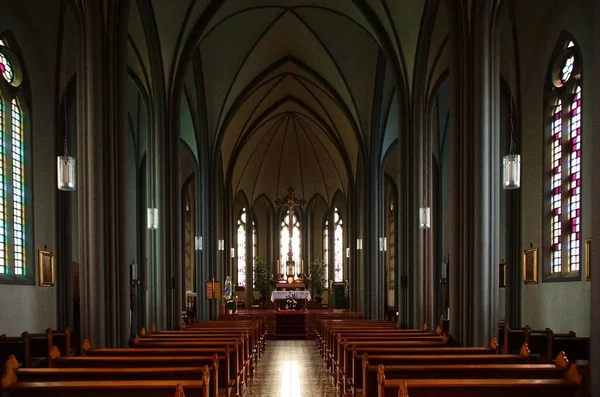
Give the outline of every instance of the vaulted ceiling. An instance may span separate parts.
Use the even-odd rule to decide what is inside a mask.
[[[153,0],[152,9],[160,42],[164,80],[168,82],[176,72],[184,52],[191,42],[194,46],[193,62],[189,64],[183,81],[185,104],[190,106],[199,145],[209,145],[208,155],[221,161],[224,179],[234,195],[242,190],[252,203],[261,193],[274,200],[285,195],[288,186],[294,186],[298,195],[308,199],[317,193],[330,202],[337,191],[347,192],[355,179],[360,161],[392,144],[398,132],[399,102],[396,89],[401,83],[410,91],[417,41],[425,0],[381,1],[322,0],[232,0],[220,2],[185,0],[173,1]],[[149,82],[150,56],[142,22],[144,14],[133,1],[129,19],[129,55],[131,69]]]

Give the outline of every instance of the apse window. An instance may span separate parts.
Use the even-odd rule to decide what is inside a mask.
[[[24,92],[22,85],[22,69],[17,57],[5,40],[0,38],[0,194],[0,283],[22,283],[29,284],[33,282],[33,272],[34,266],[28,265],[27,244],[28,231],[27,226],[27,197],[31,197],[27,192],[26,153],[25,126],[27,122],[22,104]]]
[[[574,40],[563,40],[564,45],[558,45],[551,63],[546,93],[549,124],[548,129],[550,135],[547,148],[547,163],[549,168],[548,195],[548,210],[546,232],[549,240],[549,265],[545,273],[548,281],[570,279],[579,279],[581,262],[581,227],[582,147],[581,143],[582,129],[582,74],[579,48]]]

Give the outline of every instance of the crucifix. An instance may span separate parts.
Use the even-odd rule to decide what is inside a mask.
[[[304,206],[307,202],[303,199],[299,199],[295,196],[293,187],[289,186],[287,190],[289,194],[285,197],[276,200],[275,204],[279,207],[287,206],[288,220],[288,234],[289,238],[288,245],[287,261],[286,262],[287,276],[292,278],[295,274],[295,263],[293,257],[293,251],[292,247],[293,243],[293,220],[294,208]]]

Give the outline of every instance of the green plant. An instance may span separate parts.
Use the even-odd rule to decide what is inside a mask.
[[[254,264],[254,279],[255,287],[260,293],[261,298],[264,299],[268,298],[271,292],[275,288],[276,282],[270,268],[265,258],[261,257],[256,257]]]
[[[326,277],[327,267],[324,261],[320,259],[316,259],[311,262],[309,269],[309,273],[308,277],[305,277],[305,284],[314,290],[315,295],[320,297],[326,289]]]

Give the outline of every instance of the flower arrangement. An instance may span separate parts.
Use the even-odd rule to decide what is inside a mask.
[[[294,299],[292,295],[288,295],[286,298],[285,305],[284,304],[285,310],[297,310],[298,306],[298,302]]]

